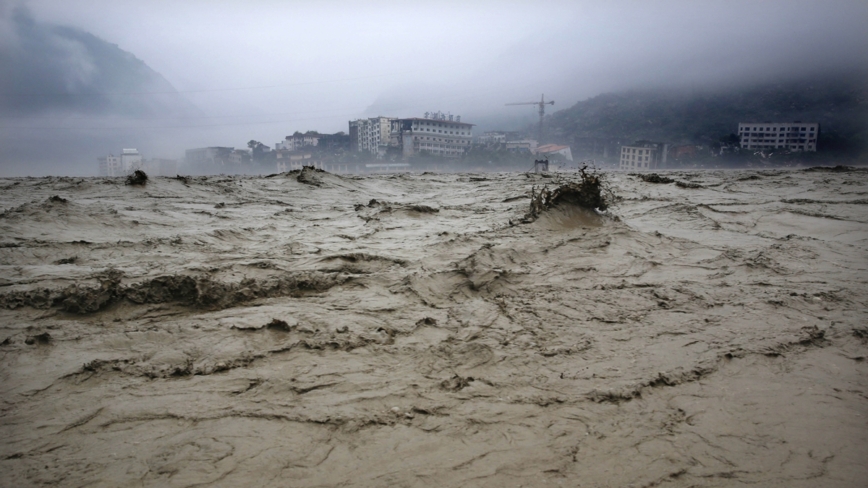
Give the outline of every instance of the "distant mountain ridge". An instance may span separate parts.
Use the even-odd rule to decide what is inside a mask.
[[[602,94],[556,112],[547,118],[547,131],[551,140],[563,143],[572,143],[587,138],[615,139],[628,143],[638,140],[651,140],[675,143],[709,144],[728,134],[735,133],[739,122],[790,121],[820,122],[823,133],[864,145],[868,139],[868,84],[863,76],[849,75],[818,77],[813,79],[738,88],[695,90],[640,90]]]
[[[0,111],[7,115],[23,116],[48,112],[69,112],[122,117],[163,116],[169,117],[200,113],[198,109],[174,88],[165,78],[132,54],[87,32],[75,28],[41,23],[34,20],[25,8],[17,8],[11,18],[13,38],[0,47],[0,65],[6,67],[4,76],[0,77]]]

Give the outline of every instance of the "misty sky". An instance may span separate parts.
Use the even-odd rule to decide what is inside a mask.
[[[534,107],[505,107],[503,103],[536,100],[542,92],[561,110],[578,101],[608,91],[657,86],[683,86],[760,81],[823,70],[868,66],[868,2],[858,0],[816,1],[785,0],[751,1],[442,1],[434,2],[382,1],[348,2],[338,1],[104,0],[66,1],[56,0],[0,1],[0,53],[17,46],[12,11],[23,6],[36,23],[65,25],[84,30],[133,54],[163,76],[202,112],[164,120],[148,116],[136,122],[151,134],[152,155],[179,158],[184,148],[211,145],[243,146],[251,138],[272,145],[295,130],[346,131],[349,118],[378,115],[419,116],[428,109],[461,114],[466,121],[519,126],[534,119]],[[49,132],[57,121],[48,111],[11,123],[3,113],[4,123]],[[86,113],[74,123],[99,131],[106,121]],[[78,74],[82,64],[72,56],[68,69]],[[0,73],[17,67],[1,66]]]

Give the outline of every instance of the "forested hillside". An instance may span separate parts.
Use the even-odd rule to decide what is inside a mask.
[[[820,149],[848,156],[866,155],[868,148],[868,90],[865,78],[857,76],[830,77],[784,83],[758,85],[740,88],[675,90],[671,89],[643,90],[603,94],[578,103],[567,109],[556,112],[548,118],[548,137],[557,142],[580,145],[589,138],[615,140],[625,143],[643,139],[673,143],[711,144],[723,137],[736,132],[738,122],[791,121],[819,122],[821,126]]]

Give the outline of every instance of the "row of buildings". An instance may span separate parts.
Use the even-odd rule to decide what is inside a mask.
[[[473,124],[461,122],[461,117],[439,112],[426,112],[423,117],[402,118],[381,116],[349,121],[350,151],[366,152],[378,158],[384,157],[391,147],[399,152],[405,158],[424,153],[440,157],[456,159],[464,155],[471,145]]]
[[[398,118],[382,116],[349,121],[350,150],[368,153],[378,158],[383,158],[391,148],[405,158],[423,154],[452,159],[459,159],[467,153],[474,141],[473,132],[474,124],[461,121],[461,117],[439,112],[426,112],[423,117]],[[537,141],[517,138],[518,132],[487,132],[477,138],[476,142],[486,145],[499,145],[509,151],[548,156],[558,155],[569,161],[573,160],[569,146],[551,144],[539,146]]]
[[[770,150],[781,150],[795,152],[816,152],[820,128],[818,123],[804,123],[800,121],[790,122],[739,123],[738,130],[738,145],[740,149],[765,151]],[[699,146],[685,145],[672,148],[667,144],[647,141],[640,141],[628,146],[621,146],[619,168],[623,170],[636,170],[657,169],[663,167],[671,155],[677,159],[684,155],[695,155]]]
[[[423,117],[400,118],[383,116],[349,121],[349,133],[321,134],[314,131],[292,134],[274,145],[274,149],[252,140],[247,149],[236,149],[232,147],[207,147],[186,150],[184,162],[192,168],[230,172],[244,167],[255,160],[276,165],[277,171],[286,171],[317,163],[313,149],[332,149],[366,153],[374,159],[382,159],[391,154],[390,159],[427,155],[449,159],[461,159],[474,144],[473,124],[461,121],[461,117],[439,112],[426,112]],[[740,123],[738,127],[738,148],[749,150],[780,150],[816,152],[820,127],[818,123],[788,122]],[[619,148],[619,168],[623,170],[651,170],[664,167],[668,159],[695,156],[699,147],[691,145],[673,146],[661,142],[639,141]],[[117,156],[112,154],[98,158],[100,176],[124,176],[140,168],[152,175],[172,176],[178,172],[178,161],[163,159],[144,160],[136,149],[126,148]],[[486,132],[474,140],[485,147],[573,161],[571,146],[551,144],[540,145],[534,140],[521,138],[518,132]],[[608,142],[604,140],[601,144],[605,156]],[[372,161],[368,166],[383,166]]]

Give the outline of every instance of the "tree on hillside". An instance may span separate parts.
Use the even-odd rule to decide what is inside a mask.
[[[251,149],[253,161],[260,162],[264,160],[267,153],[267,146],[260,142],[255,140],[250,140],[247,144],[248,148]]]

